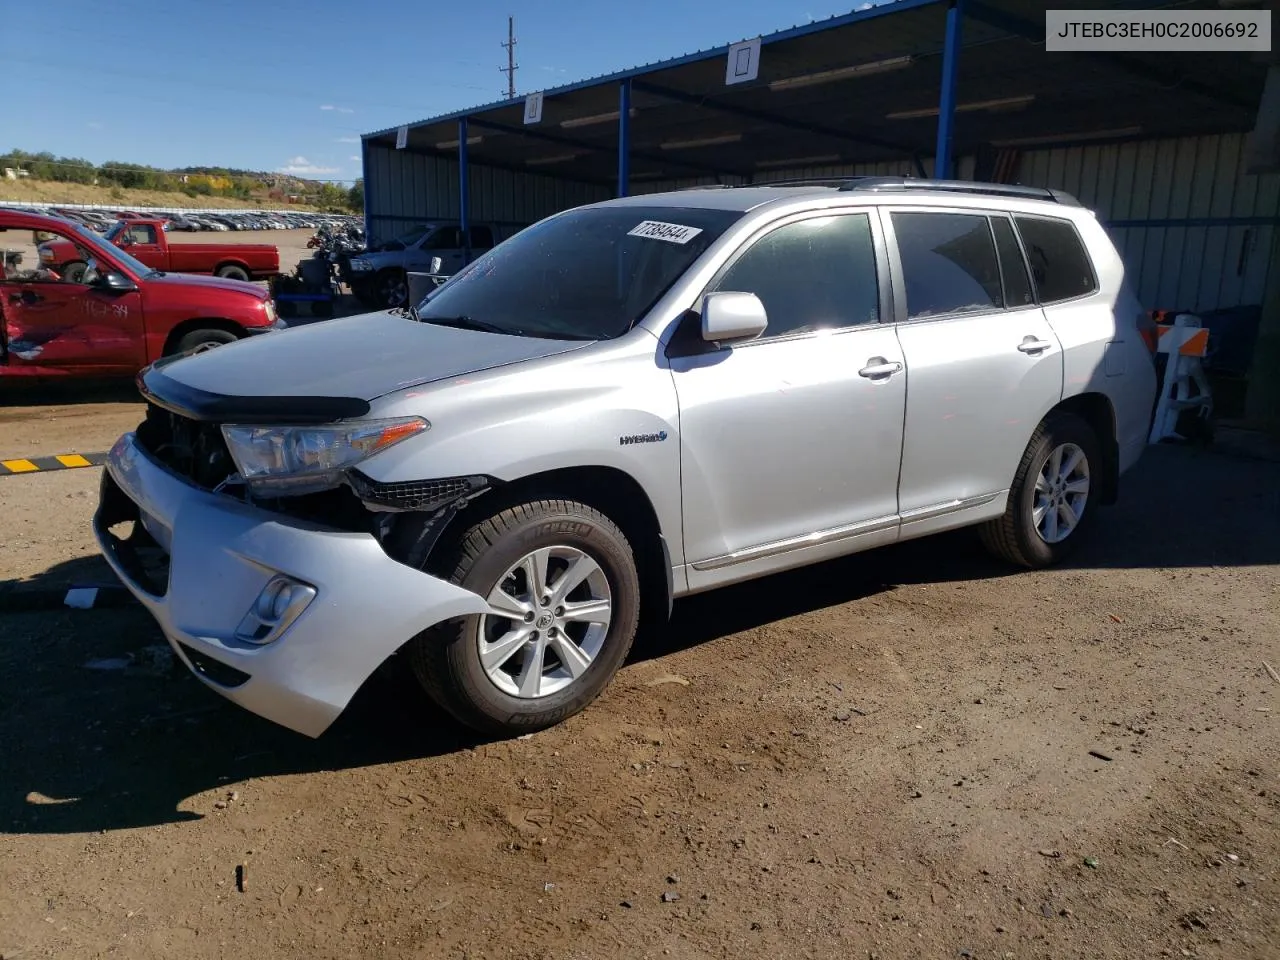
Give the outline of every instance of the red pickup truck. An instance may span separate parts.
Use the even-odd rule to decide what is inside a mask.
[[[165,272],[204,274],[244,281],[269,279],[280,274],[279,250],[275,245],[253,244],[169,243],[161,220],[132,215],[118,220],[104,235],[108,241],[127,251],[137,260],[154,269]],[[40,250],[41,264],[73,280],[86,266],[72,243],[61,241],[42,244]]]
[[[256,284],[236,280],[171,274],[155,270],[81,225],[55,217],[0,209],[0,383],[13,378],[130,376],[162,356],[208,349],[252,335],[283,328],[268,292]],[[74,261],[85,265],[73,279],[42,264],[27,268],[28,256],[51,243],[69,245],[75,252]]]

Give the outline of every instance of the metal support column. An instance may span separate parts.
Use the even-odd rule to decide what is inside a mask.
[[[369,164],[370,153],[368,140],[361,137],[361,158],[362,198],[365,241],[371,249],[375,243],[372,234],[370,217],[371,213],[369,195],[370,191]]]
[[[959,60],[961,49],[961,24],[963,13],[964,0],[951,0],[947,13],[936,146],[934,176],[938,179],[949,179],[954,176],[952,150]]]
[[[618,172],[617,196],[626,197],[629,191],[630,129],[631,89],[631,79],[627,78],[620,81],[619,88]]]
[[[468,119],[464,117],[458,120],[459,201],[460,221],[464,255],[463,266],[470,262],[471,250],[469,198],[468,143]]]

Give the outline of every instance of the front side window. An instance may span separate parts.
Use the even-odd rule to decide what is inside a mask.
[[[742,212],[696,208],[623,206],[575,209],[526,228],[473,261],[425,298],[416,308],[420,321],[503,333],[560,339],[599,340],[616,338],[631,329],[726,229],[742,216]]]
[[[1038,217],[1018,216],[1015,221],[1026,250],[1036,288],[1042,304],[1049,304],[1088,295],[1097,289],[1097,283],[1087,253],[1073,224],[1065,220]]]
[[[924,212],[892,212],[892,221],[902,266],[909,319],[999,310],[1003,308],[1000,270],[990,226],[986,215]]]
[[[764,305],[768,322],[765,338],[874,323],[879,321],[879,299],[874,247],[868,214],[844,214],[807,219],[776,228],[754,243],[713,283],[712,290],[756,293]]]

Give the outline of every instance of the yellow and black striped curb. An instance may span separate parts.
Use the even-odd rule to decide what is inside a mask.
[[[30,474],[60,470],[102,466],[108,458],[108,453],[90,453],[88,454],[68,454],[44,457],[0,459],[0,477],[12,475]]]

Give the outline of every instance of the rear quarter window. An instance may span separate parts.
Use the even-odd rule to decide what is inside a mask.
[[[1030,267],[1034,284],[1041,304],[1050,304],[1079,298],[1096,292],[1098,285],[1093,266],[1077,230],[1070,221],[1042,217],[1016,216],[1015,221]]]

